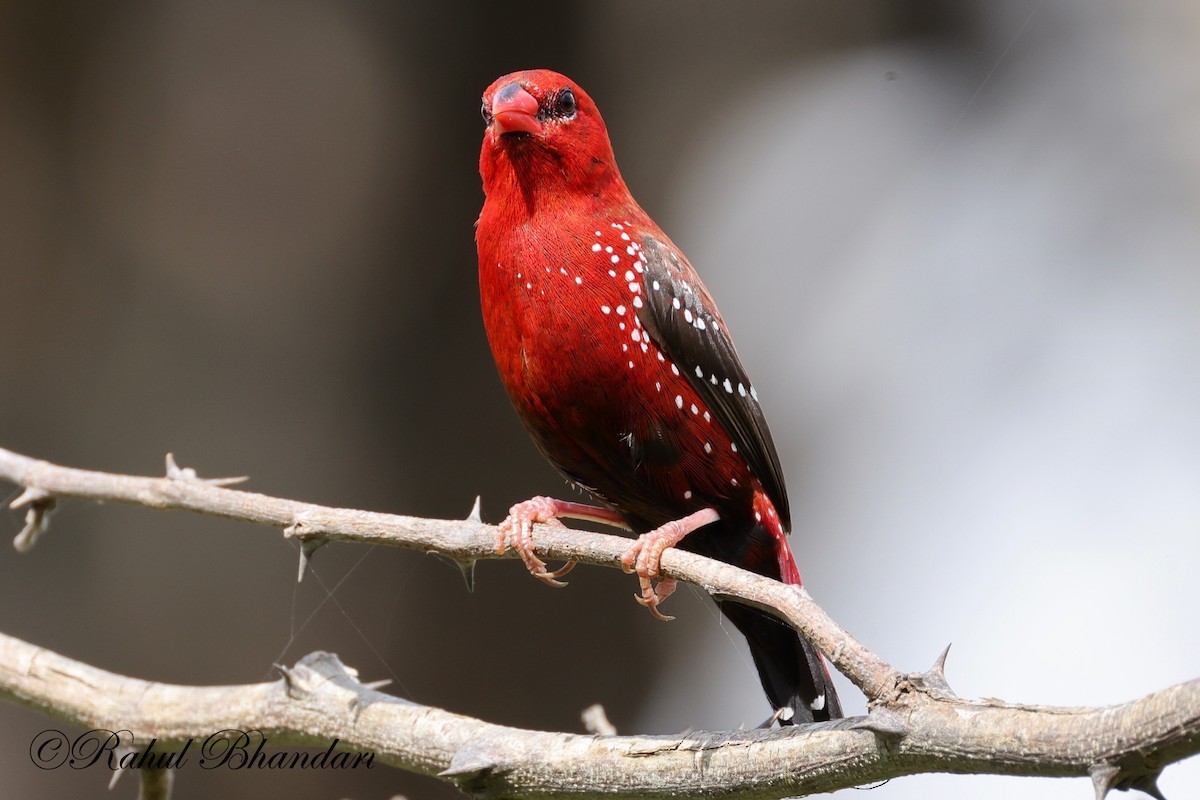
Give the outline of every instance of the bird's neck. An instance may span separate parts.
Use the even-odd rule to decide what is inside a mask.
[[[556,157],[546,152],[531,149],[498,148],[480,160],[486,198],[479,225],[496,225],[509,228],[528,225],[538,219],[560,219],[565,215],[575,218],[587,218],[623,208],[634,203],[612,158]]]

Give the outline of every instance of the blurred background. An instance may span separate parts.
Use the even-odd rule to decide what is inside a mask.
[[[518,68],[551,67],[578,79],[603,109],[623,172],[638,199],[689,255],[719,301],[767,411],[790,484],[797,558],[813,594],[836,619],[901,670],[924,670],[950,641],[949,680],[961,695],[1057,705],[1114,704],[1200,675],[1195,569],[1200,562],[1200,6],[1185,0],[1142,2],[656,2],[398,3],[319,0],[44,2],[0,4],[0,446],[72,466],[161,475],[166,451],[204,476],[251,475],[247,489],[326,504],[436,517],[465,517],[478,493],[490,522],[521,498],[569,491],[528,442],[496,378],[480,322],[472,225],[480,209],[478,96],[495,77]],[[450,564],[408,551],[332,544],[315,556],[315,573],[296,586],[296,548],[275,531],[183,514],[67,502],[29,555],[0,548],[0,630],[111,671],[165,683],[228,684],[263,681],[313,649],[328,650],[402,697],[511,725],[581,732],[580,710],[599,701],[623,734],[758,724],[768,712],[743,643],[696,590],[677,593],[664,626],[631,601],[634,582],[614,570],[582,568],[555,594],[510,561],[480,563],[473,595]],[[451,798],[457,794],[434,780],[381,767],[351,774],[183,772],[175,797]],[[103,794],[107,773],[36,770],[27,749],[48,719],[0,704],[0,773],[12,798]],[[928,776],[895,780],[872,793],[877,798],[1081,798],[1091,791],[1084,781]],[[1168,769],[1159,784],[1169,798],[1197,796],[1200,759]],[[863,697],[842,681],[846,711],[863,713]],[[3,511],[5,536],[18,532],[23,514]],[[135,797],[128,777],[108,797]]]

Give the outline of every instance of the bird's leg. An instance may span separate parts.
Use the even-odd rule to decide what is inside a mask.
[[[680,519],[671,521],[656,529],[643,534],[636,541],[621,557],[621,564],[624,572],[638,574],[641,591],[635,598],[638,602],[647,607],[655,618],[668,622],[672,617],[662,614],[656,609],[675,589],[676,581],[670,578],[660,581],[656,588],[652,581],[658,577],[661,569],[661,556],[666,549],[675,545],[692,532],[720,519],[716,509],[706,508]]]
[[[512,506],[506,519],[500,524],[495,543],[495,553],[502,554],[511,546],[520,556],[531,574],[551,586],[558,588],[567,586],[565,582],[557,580],[574,568],[576,562],[570,560],[562,567],[552,572],[546,570],[546,564],[533,551],[532,524],[539,523],[562,526],[559,518],[564,517],[591,521],[628,529],[628,525],[615,511],[585,504],[538,496]]]

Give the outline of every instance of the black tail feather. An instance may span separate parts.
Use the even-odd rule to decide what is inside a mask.
[[[765,693],[776,710],[785,710],[779,717],[781,724],[799,724],[841,718],[843,714],[831,677],[818,651],[793,629],[773,616],[731,601],[719,602],[723,613],[746,638]]]

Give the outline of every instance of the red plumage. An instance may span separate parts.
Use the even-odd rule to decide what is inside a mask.
[[[497,546],[515,546],[535,576],[557,583],[532,551],[530,525],[568,515],[623,525],[642,535],[623,561],[640,576],[642,602],[654,611],[674,586],[670,580],[654,585],[661,551],[672,544],[796,585],[801,580],[786,539],[790,523],[786,492],[776,452],[754,389],[745,373],[716,305],[684,256],[632,198],[618,170],[604,123],[590,97],[568,78],[544,69],[505,75],[485,91],[482,110],[487,125],[479,164],[486,198],[478,224],[479,275],[484,322],[500,376],[519,415],[543,454],[570,480],[603,501],[604,509],[540,498],[513,507]],[[742,605],[724,601],[721,609],[747,637],[764,689],[785,723],[841,717],[838,700],[825,665],[810,644],[778,620]]]

